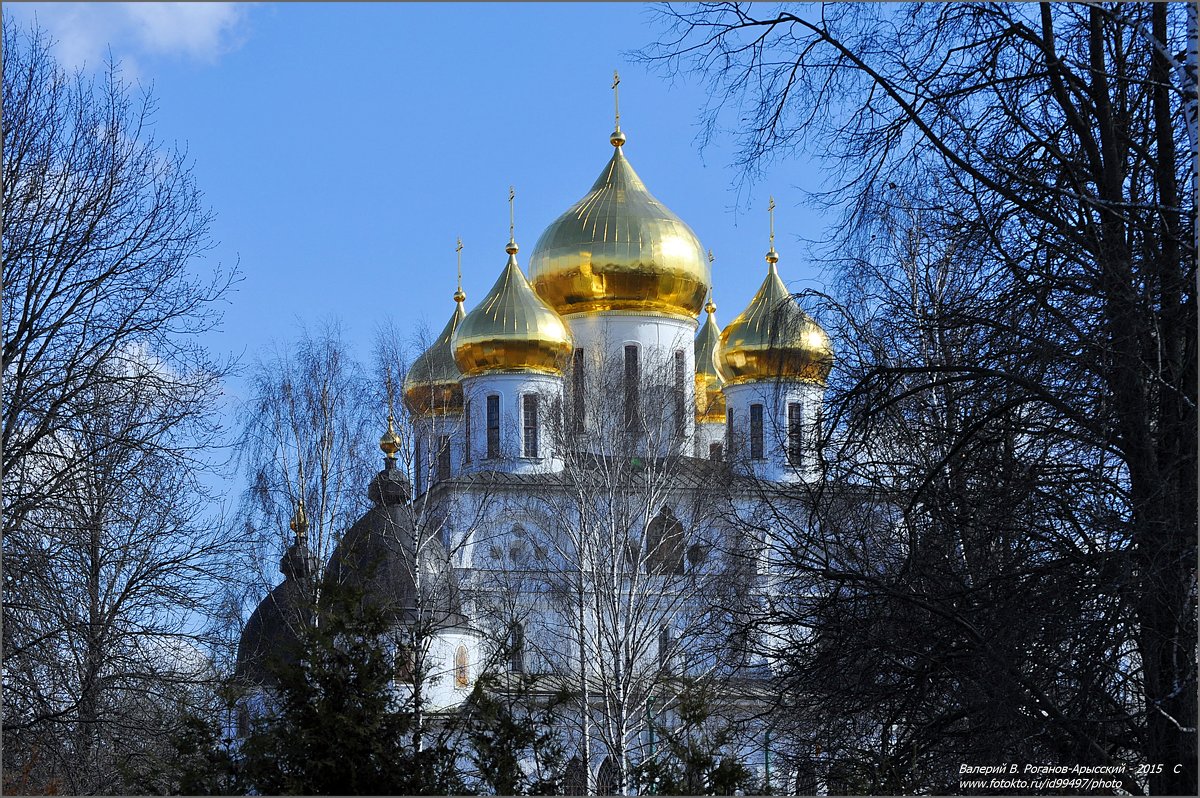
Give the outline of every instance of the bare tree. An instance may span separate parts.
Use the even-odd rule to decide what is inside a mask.
[[[184,152],[163,149],[151,134],[152,98],[134,98],[113,64],[97,80],[63,71],[51,55],[51,44],[38,30],[22,31],[4,20],[3,305],[3,446],[5,780],[7,789],[134,790],[123,765],[154,748],[179,719],[173,708],[192,699],[188,682],[208,679],[205,630],[212,597],[208,589],[230,547],[217,519],[208,518],[196,474],[219,431],[214,410],[224,367],[213,362],[193,337],[218,321],[216,307],[234,275],[195,268],[197,257],[207,249],[209,220]]]
[[[625,795],[633,786],[633,768],[645,754],[641,741],[655,700],[660,713],[668,710],[680,687],[680,676],[704,673],[708,667],[689,647],[704,614],[700,594],[704,577],[688,564],[687,549],[713,536],[722,494],[709,472],[720,470],[720,464],[692,461],[680,408],[690,415],[691,407],[674,399],[685,392],[672,367],[644,355],[638,375],[631,375],[596,349],[568,380],[588,378],[580,393],[587,400],[566,413],[555,413],[550,445],[564,461],[564,469],[534,498],[525,502],[530,521],[523,552],[529,591],[538,598],[536,611],[521,619],[529,625],[523,637],[575,695],[581,765],[588,776],[587,793],[609,790]],[[598,784],[593,740],[601,742],[610,759]]]
[[[208,443],[214,430],[205,415],[223,371],[195,341],[195,336],[217,322],[216,305],[235,275],[197,270],[193,263],[209,246],[209,214],[203,207],[184,152],[164,150],[151,134],[153,101],[149,94],[135,100],[114,64],[98,80],[65,73],[52,58],[49,41],[36,29],[24,33],[8,20],[4,27],[4,225],[3,416],[4,532],[18,528],[26,512],[75,476],[73,459],[56,455],[47,441],[80,424],[92,407],[81,396],[109,385],[119,392],[125,383],[145,377],[135,366],[143,351],[168,366],[181,396],[188,391],[200,404],[183,408],[186,416],[157,416],[124,432],[150,449],[185,417],[195,438],[187,446],[177,440],[177,455],[186,456]]]
[[[111,384],[77,395],[91,407],[78,428],[55,438],[59,454],[75,463],[72,480],[26,514],[19,529],[5,537],[6,556],[20,566],[6,568],[5,637],[6,664],[5,705],[6,781],[10,789],[61,789],[80,793],[137,788],[122,780],[127,762],[148,755],[179,720],[175,710],[195,704],[200,685],[215,679],[209,660],[208,618],[234,547],[224,525],[208,517],[192,469],[165,446],[149,449],[131,430],[146,425],[148,417],[171,414],[175,401],[169,380],[161,374],[128,381],[119,394]]]
[[[946,454],[931,461],[907,506],[930,499],[935,488],[966,502],[976,487],[952,475],[955,457],[1007,444],[1014,465],[1028,460],[1037,478],[979,483],[999,492],[989,503],[1012,513],[1027,490],[1059,518],[1054,560],[1083,542],[1109,563],[1096,571],[1093,600],[1116,595],[1137,649],[1103,649],[1102,655],[1135,689],[1139,731],[1122,739],[1146,761],[1172,763],[1148,779],[1154,792],[1189,793],[1195,791],[1196,715],[1195,693],[1196,381],[1195,239],[1195,196],[1187,193],[1188,141],[1195,142],[1195,42],[1194,9],[1164,4],[1012,5],[953,4],[896,8],[828,6],[756,16],[748,6],[724,3],[669,12],[678,34],[657,52],[671,64],[688,58],[731,103],[746,98],[754,110],[741,158],[747,166],[808,147],[848,169],[832,191],[849,209],[838,240],[849,280],[882,258],[880,226],[906,208],[923,208],[938,219],[940,242],[957,242],[988,302],[949,308],[929,306],[921,330],[983,339],[980,345],[948,347],[912,364],[913,350],[883,350],[852,393],[876,410],[924,392],[931,410],[951,387],[972,395],[971,412],[944,426]],[[1065,722],[1058,730],[1102,760],[1119,750],[1099,731],[1080,740]],[[975,535],[977,514],[943,518],[944,534]],[[1024,700],[1035,705],[1058,676],[1023,683]],[[1099,644],[1107,624],[1074,628],[1079,645]],[[1013,524],[1013,548],[1036,542],[1025,521]],[[1080,621],[1106,610],[1076,605]],[[885,304],[869,309],[886,319],[896,306]],[[1044,706],[1048,729],[1061,718]]]
[[[295,342],[277,349],[270,358],[258,362],[251,373],[252,395],[244,414],[240,461],[249,485],[242,512],[246,534],[257,546],[254,553],[259,567],[276,562],[277,555],[290,544],[289,523],[299,501],[303,505],[307,523],[307,545],[318,569],[312,583],[319,586],[324,566],[341,536],[368,507],[367,487],[371,478],[380,415],[382,381],[377,387],[369,380],[366,370],[350,351],[337,322],[326,322],[315,332],[304,328]]]

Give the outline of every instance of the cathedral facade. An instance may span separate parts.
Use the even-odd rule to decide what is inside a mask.
[[[324,580],[354,584],[388,611],[394,623],[398,689],[435,713],[454,712],[481,679],[536,706],[552,693],[576,696],[559,722],[570,760],[565,784],[602,791],[630,786],[629,767],[655,753],[655,729],[669,720],[673,700],[690,678],[715,673],[739,657],[722,654],[712,601],[740,579],[769,591],[764,539],[773,533],[760,503],[763,486],[802,486],[822,479],[816,450],[825,382],[834,361],[829,336],[796,302],[780,277],[773,227],[761,286],[748,306],[723,328],[716,321],[710,260],[692,229],[651,194],[626,157],[620,124],[609,137],[613,152],[592,187],[541,234],[523,271],[512,230],[501,270],[489,293],[470,309],[460,285],[446,326],[410,367],[402,385],[409,441],[396,432],[392,417],[381,443],[386,465],[368,489],[373,508],[345,534],[323,570],[306,554],[300,518],[295,543],[283,560],[284,581],[256,610],[243,634],[238,670],[260,684],[270,680],[259,664],[264,654],[286,645],[297,583],[321,570]],[[744,746],[770,781],[770,751],[751,739]]]

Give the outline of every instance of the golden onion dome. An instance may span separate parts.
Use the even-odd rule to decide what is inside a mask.
[[[776,265],[779,256],[772,247],[767,256],[769,267],[767,276],[747,308],[728,325],[721,334],[719,360],[728,385],[774,380],[806,381],[824,385],[833,364],[833,349],[828,335],[795,301],[780,278]]]
[[[622,153],[625,136],[617,129],[610,138],[615,153],[589,192],[544,230],[536,244],[530,263],[530,281],[537,293],[562,315],[604,311],[618,311],[664,314],[695,319],[699,315],[710,281],[710,268],[695,234],[687,224],[652,196]]]
[[[454,358],[461,371],[468,376],[495,371],[531,371],[561,375],[562,365],[572,348],[572,336],[560,315],[535,293],[517,264],[517,245],[511,240],[506,248],[509,258],[500,276],[485,298],[466,316],[458,327],[454,339]]]
[[[413,362],[404,380],[404,398],[409,409],[416,415],[457,413],[463,410],[462,373],[454,360],[453,341],[455,332],[466,316],[464,308],[465,295],[459,288],[454,294],[455,310],[444,328],[430,347]]]
[[[719,361],[720,330],[715,319],[715,306],[710,299],[705,307],[707,317],[694,342],[695,370],[696,423],[724,423],[726,408],[725,398],[722,389],[725,381]]]

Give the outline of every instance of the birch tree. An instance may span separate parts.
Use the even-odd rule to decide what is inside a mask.
[[[908,323],[897,346],[879,338],[833,407],[849,423],[882,417],[901,404],[919,401],[944,422],[930,430],[944,451],[927,461],[904,459],[921,478],[908,486],[905,507],[950,507],[975,495],[1011,525],[1007,557],[1045,543],[1048,562],[1072,562],[1080,547],[1094,557],[1090,604],[1068,587],[1047,591],[1039,619],[1053,617],[1055,595],[1079,622],[1064,638],[1102,658],[1107,676],[1120,682],[1121,742],[1143,760],[1172,763],[1148,778],[1152,792],[1191,793],[1196,787],[1195,545],[1196,419],[1195,191],[1189,191],[1196,128],[1195,13],[1183,4],[819,6],[774,8],[722,3],[665,11],[671,30],[652,54],[667,68],[693,68],[713,82],[710,122],[737,108],[749,108],[738,159],[755,176],[774,159],[809,153],[839,167],[828,196],[845,203],[843,223],[833,232],[835,268],[849,290],[837,293],[843,307],[856,305],[851,291],[865,284],[877,291],[853,308],[857,323]],[[953,302],[927,304],[916,319],[899,285],[873,274],[917,208],[935,222],[939,247],[954,241],[972,287]],[[1064,712],[1054,693],[1067,683],[1050,644],[1039,650],[1047,671],[1006,677],[1051,738],[1103,761],[1121,748],[1107,733],[1079,727],[1078,719],[1102,708]],[[991,446],[997,463],[1025,470],[1006,482],[964,477]],[[942,517],[940,535],[977,539],[983,518],[964,511]],[[932,337],[958,341],[923,353],[911,345]],[[963,641],[980,630],[963,625],[956,635]],[[957,411],[945,403],[952,393],[961,399]],[[1075,590],[1088,583],[1075,571]]]

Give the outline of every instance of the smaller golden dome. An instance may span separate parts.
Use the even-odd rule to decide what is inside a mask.
[[[400,449],[402,442],[399,436],[395,431],[394,426],[394,418],[391,408],[391,399],[389,394],[389,413],[387,419],[387,430],[380,439],[379,446],[387,458],[393,458],[396,452]]]
[[[404,393],[405,403],[413,413],[418,415],[459,413],[464,408],[461,381],[462,374],[455,361],[453,351],[453,339],[456,330],[466,316],[464,308],[465,295],[460,288],[454,294],[455,310],[444,328],[430,347],[413,362],[404,380]]]
[[[308,522],[303,501],[302,499],[298,499],[295,507],[295,511],[289,523],[289,527],[295,534],[298,540],[306,537],[308,529]]]
[[[726,402],[722,391],[724,380],[718,356],[720,340],[720,331],[715,319],[716,307],[710,298],[705,307],[707,317],[694,342],[695,370],[696,423],[725,423]]]
[[[779,256],[772,247],[767,256],[769,267],[767,276],[747,308],[721,332],[719,360],[728,385],[760,381],[781,380],[812,382],[824,385],[833,364],[833,349],[828,335],[795,301],[781,280],[776,265]]]
[[[398,435],[392,427],[390,422],[388,430],[381,438],[379,445],[381,450],[388,457],[393,457],[400,447],[401,441]]]
[[[459,324],[454,336],[454,358],[462,373],[469,376],[495,371],[531,371],[561,375],[562,366],[572,347],[572,337],[562,317],[533,291],[517,263],[515,241],[511,240],[506,248],[508,260],[499,278],[484,299]]]

